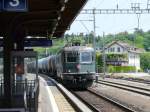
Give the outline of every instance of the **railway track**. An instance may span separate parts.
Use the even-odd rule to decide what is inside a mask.
[[[149,96],[150,96],[150,89],[142,87],[134,86],[120,83],[113,82],[111,81],[99,80],[98,83],[101,84],[114,87],[125,90],[133,92],[144,95]]]
[[[98,94],[95,90],[89,89],[85,91],[72,91],[73,93],[74,94],[87,105],[95,112],[136,112],[136,111],[132,109],[127,106],[120,103],[112,99],[101,94]]]
[[[125,80],[135,82],[147,84],[150,84],[150,80],[143,80],[130,78],[120,78],[121,80]]]

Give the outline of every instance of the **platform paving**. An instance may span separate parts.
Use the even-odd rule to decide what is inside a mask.
[[[39,100],[39,107],[38,112],[76,112],[76,111],[68,101],[64,96],[59,90],[56,85],[57,84],[55,84],[48,78],[43,77],[39,76],[40,81],[40,85]]]
[[[38,107],[39,105],[38,110],[38,112],[54,112],[53,108],[54,109],[55,108],[51,106],[54,106],[54,103],[57,103],[54,101],[54,97],[49,95],[52,93],[48,93],[51,91],[47,91],[46,85],[47,86],[45,82],[42,82],[44,81],[40,78],[39,77],[40,81],[39,79],[40,84],[39,95],[39,102]],[[56,106],[55,111],[56,112],[58,112],[58,108]],[[48,86],[56,86],[52,84],[50,85]],[[53,101],[53,104],[52,103],[51,101]]]

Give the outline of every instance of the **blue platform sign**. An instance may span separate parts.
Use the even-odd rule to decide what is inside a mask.
[[[32,39],[25,39],[24,42],[24,47],[48,47],[53,45],[52,40],[45,38],[38,38],[40,39],[34,38],[30,38]],[[0,47],[3,47],[4,45],[3,39],[0,39]]]
[[[3,6],[2,4],[2,10],[6,11],[17,12],[26,12],[27,10],[27,0],[3,0],[3,4],[2,2]]]
[[[0,0],[0,11],[2,11],[2,5],[3,7],[2,3],[2,0]]]
[[[38,39],[40,40],[36,39],[28,39],[30,40],[25,40],[24,42],[24,46],[27,47],[47,47],[52,46],[52,40],[46,39]]]

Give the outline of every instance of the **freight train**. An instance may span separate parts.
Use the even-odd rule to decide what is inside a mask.
[[[61,49],[57,55],[52,55],[45,58],[41,59],[38,60],[38,69],[39,73],[43,73],[49,76],[54,77],[60,80],[65,86],[73,88],[77,88],[81,87],[82,88],[86,88],[92,85],[93,81],[95,77],[95,67],[94,50],[92,47],[82,46],[68,46]],[[31,71],[34,72],[35,70],[35,62],[32,62],[28,64],[28,68],[31,73]]]

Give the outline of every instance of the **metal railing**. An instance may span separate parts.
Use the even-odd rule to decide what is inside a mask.
[[[12,107],[16,108],[20,107],[25,109],[26,111],[31,112],[37,112],[38,110],[38,103],[39,87],[39,81],[37,80],[28,80],[16,81],[17,80],[13,81],[12,88],[12,101],[13,99]],[[2,77],[0,80],[0,98],[3,98],[4,96],[4,82]],[[0,103],[2,103],[1,100]]]
[[[28,91],[27,98],[27,110],[30,112],[37,112],[38,110],[38,102],[39,88],[39,81],[37,80],[34,84],[34,88],[32,89],[32,84],[31,87],[32,91]]]
[[[122,62],[127,62],[128,60],[129,59],[119,58],[116,59],[114,58],[110,59],[106,59],[106,62],[119,62],[117,61]]]
[[[2,75],[0,78],[0,96],[3,96],[4,94],[4,83]]]

